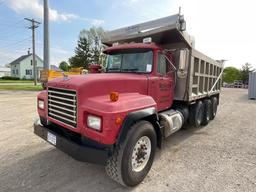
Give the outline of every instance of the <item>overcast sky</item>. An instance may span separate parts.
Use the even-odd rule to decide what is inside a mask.
[[[254,52],[254,45],[256,42],[256,28],[254,20],[256,17],[255,4],[253,0],[175,0],[122,0],[96,0],[92,1],[88,0],[49,0],[51,9],[50,12],[51,64],[57,65],[61,60],[66,60],[74,54],[74,50],[78,37],[79,31],[84,28],[89,28],[92,26],[101,26],[105,29],[109,30],[150,20],[178,13],[179,6],[181,6],[187,25],[187,31],[195,37],[196,49],[215,59],[227,59],[226,66],[233,66],[240,68],[244,63],[249,62],[256,68],[256,55]],[[19,56],[26,53],[31,44],[31,31],[26,28],[29,23],[22,18],[27,17],[34,18],[42,22],[43,9],[42,0],[0,0],[0,66],[10,62]],[[36,49],[37,53],[41,58],[43,55],[43,27],[41,24],[36,32]]]

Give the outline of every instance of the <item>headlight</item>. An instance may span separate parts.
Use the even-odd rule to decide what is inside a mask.
[[[44,101],[42,100],[38,100],[38,108],[43,109],[44,109]]]
[[[88,115],[87,120],[87,126],[98,131],[101,131],[101,118],[96,116],[90,115]]]

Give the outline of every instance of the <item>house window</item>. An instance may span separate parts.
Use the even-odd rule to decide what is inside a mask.
[[[15,70],[12,70],[12,74],[15,75]]]
[[[26,69],[26,75],[32,75],[32,70],[30,70]]]
[[[33,61],[31,59],[31,67],[33,65]]]
[[[16,73],[18,76],[18,69],[16,69]]]

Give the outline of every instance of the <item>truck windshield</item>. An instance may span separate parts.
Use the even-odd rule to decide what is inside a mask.
[[[117,52],[110,53],[107,58],[106,62],[107,65],[106,72],[127,72],[146,73],[150,73],[152,70],[153,57],[153,53],[152,50],[142,50],[138,49],[140,50],[133,50],[133,52],[129,51],[130,50],[125,50]]]

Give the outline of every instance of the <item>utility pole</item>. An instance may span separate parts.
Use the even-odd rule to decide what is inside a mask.
[[[49,56],[50,58],[49,53],[49,11],[48,0],[44,0],[44,70],[48,70],[49,68]]]
[[[37,69],[35,57],[35,29],[39,27],[37,26],[42,23],[39,22],[34,20],[35,19],[23,18],[26,20],[31,22],[31,26],[29,27],[28,28],[32,30],[32,43],[33,57],[32,61],[33,65],[34,83],[34,85],[37,85]]]

